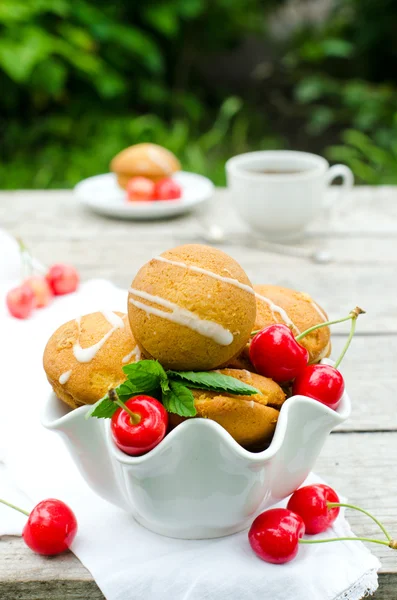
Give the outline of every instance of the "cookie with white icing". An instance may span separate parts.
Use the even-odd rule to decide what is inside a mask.
[[[212,419],[225,428],[236,441],[245,447],[263,447],[271,441],[277,422],[280,410],[286,396],[280,386],[271,379],[244,370],[230,369],[221,369],[220,373],[231,376],[257,388],[262,393],[249,396],[237,396],[232,394],[201,390],[192,390],[195,400],[195,405],[197,412],[197,417]],[[169,414],[171,426],[175,426],[185,420],[177,415]]]
[[[68,322],[59,327],[50,338],[44,351],[43,364],[48,380],[57,396],[66,403],[73,408],[86,404],[92,404],[104,396],[111,387],[117,387],[127,378],[122,370],[123,365],[140,360],[140,351],[131,333],[127,315],[119,312],[105,311],[92,313]]]
[[[123,150],[114,157],[110,164],[110,169],[116,174],[119,185],[125,189],[129,180],[133,177],[138,176],[144,176],[156,182],[163,178],[171,176],[175,172],[180,170],[181,166],[174,154],[165,148],[156,144],[150,143],[141,143],[129,147]]]
[[[254,285],[257,305],[256,320],[254,330],[261,329],[273,323],[283,323],[290,327],[295,336],[313,326],[328,320],[328,316],[322,308],[306,293],[274,285]],[[305,336],[299,343],[308,350],[310,357],[310,362],[317,362],[331,354],[331,344],[330,340],[331,334],[329,327],[323,327]]]
[[[226,364],[243,349],[248,341],[255,321],[256,301],[253,288],[244,270],[234,259],[218,249],[198,244],[191,244],[172,249],[153,259],[141,268],[131,285],[128,298],[128,312],[132,333],[144,354],[159,360],[165,368],[183,370],[210,370]]]

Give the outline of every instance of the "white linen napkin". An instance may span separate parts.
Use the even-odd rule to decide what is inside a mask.
[[[342,542],[301,547],[297,559],[283,566],[264,563],[251,552],[245,532],[214,540],[176,540],[153,534],[135,522],[131,516],[101,499],[90,490],[74,465],[60,438],[40,426],[39,417],[49,389],[42,366],[42,353],[47,339],[58,326],[76,316],[102,309],[126,311],[126,292],[104,281],[96,280],[83,284],[77,293],[55,299],[51,306],[36,312],[30,320],[22,321],[11,318],[6,312],[4,300],[8,285],[0,286],[0,324],[1,336],[0,361],[2,388],[0,428],[0,496],[30,509],[39,501],[48,497],[57,497],[68,503],[77,515],[79,530],[72,550],[92,574],[107,600],[219,600],[286,600],[358,600],[377,589],[377,573],[380,563],[361,542]],[[0,535],[20,533],[24,523],[24,517],[5,507],[0,506]],[[351,531],[344,517],[340,516],[332,529],[322,536],[351,536]],[[311,474],[310,481],[319,480]]]

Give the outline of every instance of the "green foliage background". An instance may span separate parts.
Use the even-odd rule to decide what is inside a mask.
[[[361,183],[397,183],[397,4],[391,0],[336,0],[323,26],[301,25],[288,35],[275,40],[270,25],[273,13],[286,3],[274,0],[148,0],[144,2],[120,0],[1,0],[0,5],[0,188],[70,187],[84,177],[107,171],[110,158],[124,147],[140,141],[153,141],[168,147],[179,156],[185,169],[207,174],[218,184],[224,183],[224,161],[231,155],[251,149],[293,147],[322,153],[332,160],[348,163]],[[248,39],[263,47],[255,65],[248,61],[242,82],[232,75],[239,70],[239,50]]]

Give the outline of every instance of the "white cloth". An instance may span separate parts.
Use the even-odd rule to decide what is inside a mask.
[[[42,352],[48,338],[59,325],[76,316],[102,309],[126,310],[126,293],[107,282],[96,280],[83,284],[77,293],[56,299],[51,306],[36,312],[30,320],[20,321],[8,316],[4,303],[7,285],[0,286],[1,380],[0,458],[4,463],[0,471],[0,496],[27,509],[46,497],[57,497],[69,504],[76,513],[79,530],[72,550],[90,571],[108,600],[290,600],[357,600],[376,590],[379,561],[359,542],[342,542],[301,547],[297,559],[283,566],[267,564],[257,558],[250,549],[246,532],[220,539],[192,541],[170,539],[153,534],[136,523],[132,517],[102,500],[90,490],[78,472],[60,438],[40,426],[39,416],[49,388],[42,367]],[[0,534],[19,534],[25,520],[23,516],[0,505]],[[342,515],[326,536],[351,536],[351,530]],[[4,257],[0,249],[0,261]]]

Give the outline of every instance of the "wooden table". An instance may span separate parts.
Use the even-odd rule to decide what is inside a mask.
[[[104,277],[126,288],[137,270],[148,259],[166,249],[190,241],[198,241],[210,223],[220,223],[227,231],[230,242],[221,247],[240,262],[254,283],[273,283],[308,291],[332,316],[343,315],[358,304],[368,311],[358,322],[358,331],[343,366],[354,408],[351,419],[330,436],[316,465],[316,472],[341,491],[353,502],[373,511],[397,537],[397,412],[396,408],[397,372],[397,188],[390,187],[358,188],[329,215],[319,220],[310,227],[305,247],[322,247],[332,253],[333,261],[328,264],[316,264],[306,259],[279,255],[243,246],[236,235],[245,230],[229,207],[227,191],[218,190],[210,206],[200,212],[168,221],[138,223],[109,220],[88,212],[77,205],[70,191],[0,192],[0,225],[23,238],[41,262],[67,261],[76,265],[83,278]],[[0,541],[0,599],[5,600],[59,600],[95,600],[103,597],[89,573],[71,553],[55,559],[40,558],[26,549],[20,538],[5,537]],[[379,591],[375,594],[376,600],[397,599],[397,555],[386,547],[372,545],[371,549],[382,561]],[[355,533],[374,537],[378,533],[375,526],[361,514],[350,512],[349,519]],[[334,329],[334,355],[342,347],[348,328],[342,325]],[[330,194],[334,199],[340,192],[334,189]]]

